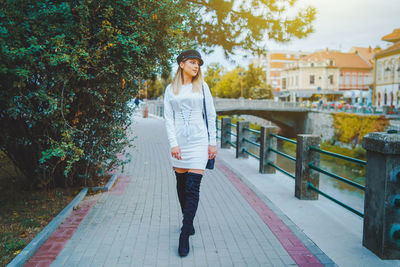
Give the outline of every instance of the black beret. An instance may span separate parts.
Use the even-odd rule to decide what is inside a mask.
[[[193,58],[198,59],[200,63],[199,65],[201,66],[203,65],[203,61],[199,52],[195,50],[186,50],[179,54],[179,56],[177,58],[177,62],[178,64],[184,60],[184,59],[189,58]]]

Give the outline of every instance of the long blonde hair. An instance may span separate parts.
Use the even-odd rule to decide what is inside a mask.
[[[183,82],[183,71],[182,69],[179,65],[175,75],[172,83],[171,84],[173,91],[173,92],[176,96],[180,92]],[[201,92],[203,83],[203,78],[200,66],[199,65],[199,70],[197,74],[192,79],[192,92]],[[189,59],[181,61],[184,62]]]

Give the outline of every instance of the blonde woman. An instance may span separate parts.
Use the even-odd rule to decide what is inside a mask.
[[[200,53],[195,50],[186,50],[177,57],[178,68],[173,81],[165,90],[164,97],[164,115],[166,128],[169,142],[171,149],[171,155],[172,165],[176,176],[178,197],[183,215],[183,219],[178,250],[180,256],[183,257],[189,253],[189,236],[195,233],[193,222],[197,209],[199,198],[200,183],[208,160],[213,158],[217,155],[216,140],[216,114],[211,93],[207,84],[204,82],[200,68],[203,64]],[[203,90],[206,105],[208,124],[208,133],[203,113]]]

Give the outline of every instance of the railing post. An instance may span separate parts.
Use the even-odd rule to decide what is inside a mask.
[[[239,121],[238,119],[237,124],[237,132],[236,151],[236,158],[242,157],[244,158],[248,158],[249,155],[243,151],[243,147],[244,148],[248,149],[249,146],[248,143],[243,140],[243,138],[249,138],[249,131],[244,130],[244,128],[249,128],[249,122],[247,121]]]
[[[277,148],[277,139],[270,136],[270,133],[278,134],[278,127],[274,126],[262,126],[261,128],[260,139],[260,149],[259,156],[260,154],[259,167],[259,172],[262,173],[268,173],[270,174],[275,173],[275,168],[267,164],[269,162],[273,162],[271,163],[276,164],[276,160],[277,158],[276,154],[270,151],[269,150],[269,146],[270,147],[276,150]]]
[[[316,135],[302,134],[297,135],[296,159],[295,182],[295,196],[300,199],[305,200],[318,200],[318,193],[308,188],[307,182],[309,182],[319,189],[319,172],[313,171],[308,165],[311,161],[314,165],[319,166],[320,154],[317,152],[310,150],[310,146],[320,148],[320,137]]]
[[[362,145],[367,151],[366,180],[366,186],[364,204],[363,245],[382,259],[400,259],[400,133],[370,133],[364,137]]]
[[[221,120],[221,148],[230,148],[231,146],[229,142],[231,142],[231,134],[229,133],[231,130],[231,118],[229,117],[223,117]]]

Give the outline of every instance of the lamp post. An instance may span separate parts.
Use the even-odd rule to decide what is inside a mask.
[[[240,80],[241,95],[241,98],[243,98],[243,92],[242,81],[244,77],[246,74],[246,72],[240,72],[238,73]]]

